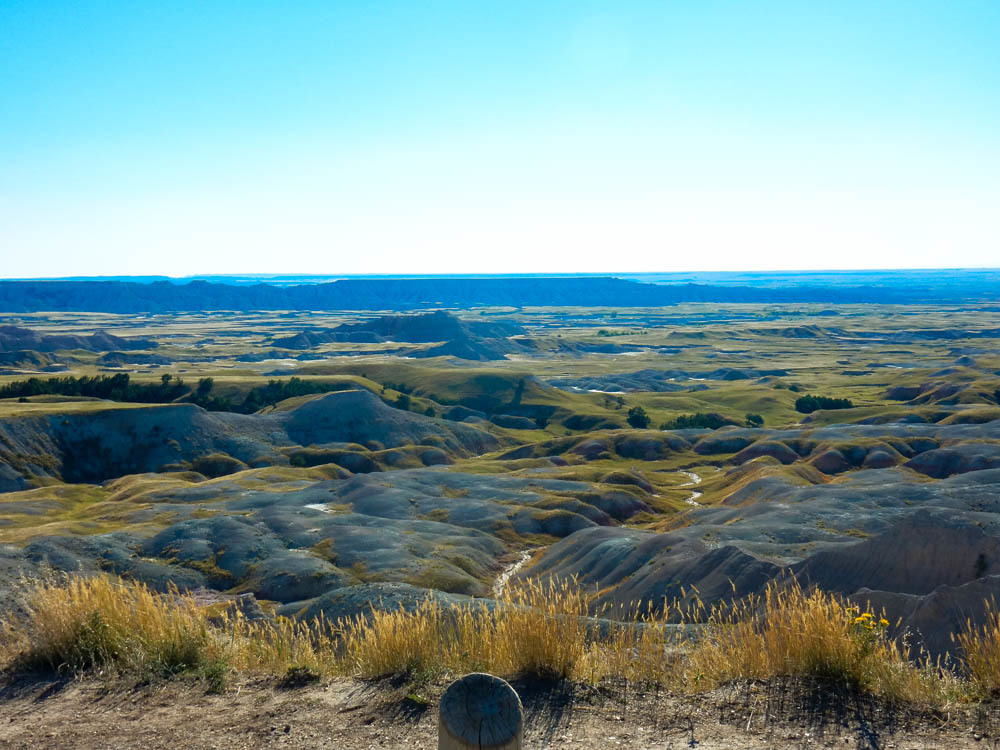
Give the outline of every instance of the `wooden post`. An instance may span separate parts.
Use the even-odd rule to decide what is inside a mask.
[[[507,682],[494,676],[482,673],[472,673],[452,683],[442,696],[439,712],[439,750],[521,750],[523,735],[523,711],[519,696]]]

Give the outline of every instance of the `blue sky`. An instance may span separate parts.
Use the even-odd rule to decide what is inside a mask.
[[[4,0],[0,10],[0,277],[108,274],[636,271],[997,266],[1000,259],[1000,2],[803,2],[293,2],[62,2]]]

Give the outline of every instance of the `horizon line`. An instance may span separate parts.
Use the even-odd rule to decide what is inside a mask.
[[[131,274],[8,277],[0,277],[1,282],[35,282],[58,281],[98,282],[102,281],[157,280],[171,281],[223,279],[322,279],[331,281],[357,279],[402,279],[521,278],[554,278],[599,277],[622,278],[648,276],[682,276],[695,275],[708,276],[776,274],[781,275],[830,274],[848,275],[880,273],[953,272],[1000,272],[1000,266],[924,266],[918,267],[786,269],[758,269],[658,271],[551,272],[443,273],[356,273],[348,274],[303,272],[196,273],[183,275],[155,274]]]

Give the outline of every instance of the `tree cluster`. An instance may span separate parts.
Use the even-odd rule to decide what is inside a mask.
[[[660,429],[665,430],[686,429],[699,428],[716,429],[731,423],[718,414],[712,413],[696,413],[689,415],[683,415],[679,416],[673,420],[661,424]]]
[[[41,395],[59,395],[97,398],[123,402],[154,403],[169,403],[181,400],[189,401],[211,411],[251,413],[289,398],[350,389],[355,385],[345,382],[307,381],[294,376],[289,380],[270,380],[266,385],[251,389],[241,401],[213,395],[214,380],[209,377],[200,379],[193,390],[183,379],[164,374],[159,383],[135,383],[126,372],[109,376],[34,378],[12,382],[0,387],[0,398],[24,398]]]
[[[798,398],[795,402],[795,409],[801,413],[808,414],[818,410],[825,409],[829,410],[853,408],[854,404],[850,399],[840,398],[834,398],[809,394]]]
[[[22,381],[14,381],[0,388],[0,398],[22,398],[41,395],[58,395],[97,398],[125,402],[152,403],[165,403],[173,401],[189,393],[190,389],[182,379],[164,375],[159,383],[133,383],[126,372],[109,376],[79,377],[68,376],[64,377],[42,378],[33,377]]]

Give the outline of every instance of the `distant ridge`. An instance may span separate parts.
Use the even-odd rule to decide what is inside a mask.
[[[695,284],[653,284],[612,277],[525,277],[411,278],[343,279],[327,283],[278,286],[264,283],[240,286],[197,280],[184,284],[162,281],[143,283],[132,281],[0,281],[0,312],[64,311],[128,313],[213,310],[397,310],[445,307],[507,306],[597,306],[638,307],[672,305],[685,302],[752,303],[866,303],[977,302],[1000,301],[1000,284],[991,281],[972,286],[931,288],[927,286],[797,286],[762,287]]]

